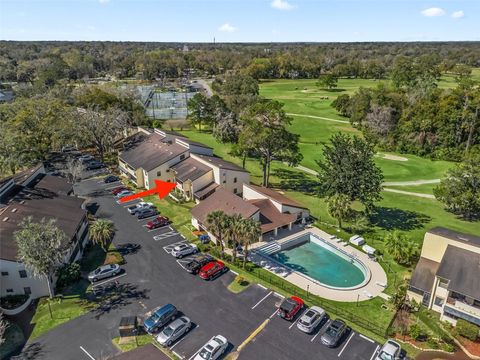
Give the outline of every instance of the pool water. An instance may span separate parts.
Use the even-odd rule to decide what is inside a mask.
[[[310,241],[292,248],[280,251],[274,254],[270,255],[273,259],[290,268],[320,282],[325,285],[333,287],[344,288],[354,287],[362,283],[366,277],[364,271],[350,260],[345,259],[346,255],[337,254],[335,249],[326,244],[323,246],[318,244],[313,241]]]

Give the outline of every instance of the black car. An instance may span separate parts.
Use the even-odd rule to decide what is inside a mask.
[[[340,342],[345,334],[350,330],[344,321],[339,319],[335,319],[327,328],[325,332],[321,337],[321,342],[328,347],[337,347]]]
[[[141,248],[141,245],[140,244],[130,243],[124,243],[126,244],[121,244],[117,246],[117,251],[122,255],[134,254],[135,253]]]
[[[110,183],[115,182],[120,180],[120,178],[118,176],[114,175],[109,175],[104,178],[104,183]]]
[[[105,166],[106,165],[101,162],[97,161],[92,161],[88,163],[86,167],[86,170],[94,170],[104,168]]]
[[[191,260],[187,263],[182,265],[186,271],[192,274],[197,274],[202,267],[207,264],[213,261],[214,259],[213,257],[207,254],[198,254],[193,256]]]

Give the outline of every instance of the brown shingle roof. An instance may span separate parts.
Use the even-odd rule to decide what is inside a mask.
[[[410,286],[423,291],[430,293],[435,279],[435,275],[440,264],[432,260],[422,257],[421,257],[418,262],[415,268],[414,272],[410,281]]]
[[[435,227],[428,231],[429,233],[441,236],[449,239],[476,246],[480,246],[480,237],[475,235],[458,232],[446,228],[440,227]]]
[[[272,203],[269,199],[255,199],[246,201],[250,203],[260,209],[260,218],[262,234],[291,223],[296,220],[296,216],[293,214],[281,213]]]
[[[37,177],[30,186],[34,187],[38,189],[44,189],[58,194],[62,194],[67,195],[73,190],[73,186],[69,183],[63,178],[57,176],[45,175],[47,174]]]
[[[206,161],[214,166],[224,169],[242,172],[248,172],[248,171],[241,167],[231,162],[225,160],[219,157],[214,156],[210,156],[199,154],[195,154],[192,156],[197,157],[198,157],[203,160]]]
[[[43,189],[31,189],[23,188],[9,204],[0,214],[0,258],[13,261],[16,261],[17,253],[18,248],[14,239],[14,232],[19,229],[19,223],[26,217],[31,216],[36,221],[40,221],[42,218],[49,219],[53,218],[57,220],[57,225],[66,233],[68,240],[72,239],[85,215],[86,211],[81,208],[83,200],[77,197],[62,195],[57,195],[50,191]]]
[[[142,168],[149,171],[182,154],[188,151],[188,149],[181,145],[174,143],[163,142],[164,137],[155,133],[153,133],[145,137],[145,140],[128,150],[123,152],[119,156],[119,158],[135,169]]]
[[[198,205],[191,209],[192,216],[205,225],[207,216],[210,213],[214,211],[220,210],[229,215],[239,214],[244,218],[249,218],[259,211],[259,208],[245,201],[240,197],[220,187],[218,187],[214,193],[204,200],[201,201]]]
[[[183,182],[187,180],[193,181],[206,174],[211,171],[211,168],[196,160],[190,157],[186,159],[171,167],[176,172],[176,178]]]
[[[275,201],[284,205],[300,208],[305,209],[309,209],[297,202],[285,196],[274,190],[265,187],[253,185],[254,184],[243,184],[246,186],[255,191],[260,193],[269,198]]]

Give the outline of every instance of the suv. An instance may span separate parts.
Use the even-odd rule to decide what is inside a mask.
[[[338,345],[343,337],[347,333],[348,329],[346,323],[342,320],[336,319],[328,326],[325,332],[321,337],[321,342],[328,347],[334,347]]]
[[[157,209],[155,208],[145,207],[136,211],[136,215],[138,219],[142,219],[157,215],[158,213]]]
[[[210,280],[223,273],[227,271],[228,271],[228,269],[223,262],[222,262],[218,260],[214,260],[207,264],[202,267],[199,272],[199,277],[205,280]]]
[[[181,258],[187,255],[194,254],[199,251],[196,245],[192,244],[187,244],[183,243],[174,247],[171,253],[171,254],[177,258]]]
[[[184,269],[188,272],[192,274],[197,274],[202,267],[207,264],[213,261],[214,259],[213,257],[207,254],[197,254],[187,263],[183,265]]]
[[[392,340],[388,340],[382,347],[377,354],[377,355],[374,360],[397,360],[401,358],[401,346],[396,342]]]
[[[128,207],[127,209],[130,214],[134,215],[139,211],[143,209],[154,208],[156,207],[151,203],[143,202],[143,201],[139,203]]]
[[[168,218],[163,216],[158,216],[152,220],[148,221],[146,225],[147,229],[151,230],[162,227],[168,225],[169,225],[170,222]]]
[[[97,269],[89,273],[88,276],[89,281],[94,282],[106,278],[116,276],[120,271],[121,270],[118,264],[112,264],[110,265],[106,265],[98,267]]]
[[[298,329],[306,333],[312,333],[322,322],[326,317],[326,311],[321,308],[316,306],[312,306],[312,307],[306,310],[297,323]]]
[[[277,315],[286,320],[291,321],[299,311],[303,308],[304,304],[303,300],[295,296],[293,296],[289,298],[285,298],[282,302],[277,312]]]
[[[147,319],[145,319],[143,325],[146,331],[150,334],[154,333],[156,331],[171,321],[174,320],[178,312],[175,306],[171,304],[168,304],[161,307],[159,307],[153,310]]]

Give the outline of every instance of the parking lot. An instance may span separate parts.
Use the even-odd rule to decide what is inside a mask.
[[[109,191],[120,184],[114,183],[106,184],[97,177],[76,184],[76,193],[88,199],[89,208],[94,210],[96,216],[113,220],[116,228],[114,244],[118,246],[128,243],[138,245],[138,250],[126,255],[122,273],[114,278],[100,281],[96,286],[128,287],[129,291],[125,299],[105,309],[101,314],[88,314],[53,330],[38,339],[46,352],[35,358],[42,359],[99,359],[107,354],[116,352],[114,347],[104,342],[118,335],[118,323],[122,316],[137,315],[141,317],[156,307],[169,303],[174,304],[181,313],[190,318],[194,326],[190,332],[169,347],[181,359],[191,359],[211,337],[220,334],[229,340],[229,351],[236,350],[241,343],[246,343],[240,354],[240,359],[263,359],[267,360],[292,359],[372,359],[377,346],[373,341],[354,332],[350,332],[338,348],[330,349],[321,344],[320,337],[327,324],[312,335],[305,334],[298,330],[295,323],[286,321],[275,315],[277,306],[283,300],[282,296],[259,285],[252,285],[240,294],[233,294],[227,288],[236,275],[230,271],[211,281],[206,281],[185,271],[181,265],[190,258],[177,259],[170,254],[173,247],[186,241],[177,231],[174,224],[151,230],[144,226],[150,219],[139,220],[127,211],[127,207],[137,202],[127,204],[119,203]],[[67,350],[59,339],[64,339],[70,344]],[[77,324],[81,322],[82,334],[79,334]],[[255,336],[251,336],[260,326],[262,330]]]

